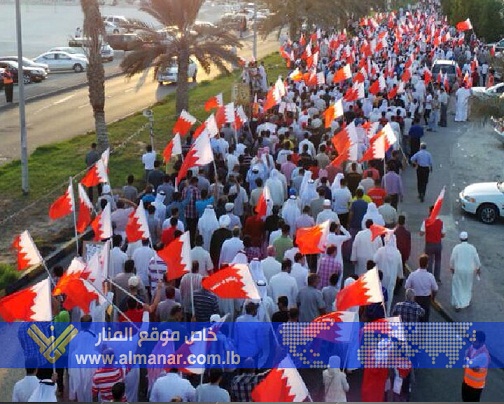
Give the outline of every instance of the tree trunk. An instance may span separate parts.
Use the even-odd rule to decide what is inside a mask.
[[[188,95],[189,87],[188,78],[189,58],[189,54],[186,48],[185,50],[180,50],[178,57],[178,80],[176,94],[176,110],[177,116],[184,109],[189,111],[189,93]]]
[[[104,86],[105,76],[103,64],[100,52],[102,44],[102,36],[104,33],[103,23],[97,0],[81,0],[81,5],[84,15],[84,36],[89,38],[88,57],[87,75],[89,92],[89,98],[95,120],[95,125],[97,145],[100,152],[104,151],[109,145],[107,127],[105,121],[105,114],[104,110],[105,104],[105,91]]]

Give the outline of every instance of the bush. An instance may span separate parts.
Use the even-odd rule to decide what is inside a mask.
[[[14,268],[10,265],[4,263],[0,263],[0,290],[4,289],[9,285],[16,281],[19,277],[20,272],[19,272]]]

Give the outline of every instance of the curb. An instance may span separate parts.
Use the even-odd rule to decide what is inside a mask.
[[[61,88],[41,94],[35,95],[25,99],[25,103],[31,102],[44,99],[55,95],[62,94],[66,92],[82,88],[88,86],[87,80],[86,82],[73,85],[66,87]],[[0,105],[0,111],[14,109],[19,107],[19,101],[14,103],[7,103],[3,105]],[[112,74],[105,77],[105,81],[109,79],[115,78],[123,75],[122,71]]]

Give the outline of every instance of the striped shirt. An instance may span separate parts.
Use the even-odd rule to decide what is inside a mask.
[[[148,270],[149,282],[151,290],[151,296],[154,296],[156,289],[158,280],[162,280],[164,275],[167,270],[167,266],[165,262],[156,254],[150,261],[148,266]]]
[[[215,294],[205,289],[201,289],[193,293],[194,305],[195,316],[197,322],[209,322],[211,314],[219,314],[219,307],[218,300]]]
[[[120,382],[124,382],[124,370],[121,368],[100,368],[95,371],[93,376],[92,383],[92,391],[93,395],[98,394],[101,401],[112,401],[113,398],[112,393],[112,388],[115,383]]]

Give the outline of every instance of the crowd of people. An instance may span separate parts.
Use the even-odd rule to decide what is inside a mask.
[[[174,182],[183,160],[175,161],[172,175],[164,170],[159,153],[148,146],[141,160],[145,170],[145,178],[128,177],[118,199],[108,184],[99,189],[98,212],[111,204],[113,229],[108,295],[113,306],[93,304],[89,315],[83,315],[79,309],[66,312],[56,303],[53,312],[62,322],[149,321],[176,323],[191,322],[235,322],[310,322],[320,316],[338,310],[335,302],[338,292],[375,267],[379,270],[384,299],[383,303],[351,308],[359,322],[370,322],[393,316],[404,322],[428,322],[431,300],[442,285],[440,268],[441,242],[445,233],[441,219],[429,217],[428,208],[421,232],[425,237],[425,252],[418,260],[418,269],[408,275],[405,269],[411,253],[411,238],[401,206],[405,194],[401,174],[410,164],[417,170],[418,199],[424,202],[433,161],[424,141],[424,130],[435,132],[449,124],[447,112],[452,93],[455,99],[456,121],[467,120],[470,86],[492,81],[489,52],[475,36],[455,31],[439,13],[437,2],[427,1],[415,7],[365,18],[343,31],[314,29],[282,44],[282,51],[292,71],[300,72],[303,79],[288,75],[281,101],[271,109],[263,109],[269,88],[264,65],[245,67],[243,77],[255,96],[250,121],[239,130],[226,123],[211,141],[214,163],[191,169],[180,183]],[[183,376],[176,367],[152,376],[142,369],[103,368],[97,369],[68,369],[68,382],[64,382],[64,369],[58,369],[51,382],[51,371],[37,368],[37,362],[27,367],[27,376],[15,388],[12,401],[26,401],[34,389],[68,394],[69,400],[136,401],[251,401],[252,390],[269,372],[258,365],[265,342],[244,335],[241,355],[248,364],[235,372],[216,369],[208,370],[202,385],[199,377]],[[247,264],[260,292],[261,300],[221,299],[202,286],[203,279],[232,264]],[[481,269],[477,252],[467,241],[469,236],[463,232],[449,262],[453,277],[453,304],[458,311],[470,305],[473,275]],[[324,373],[301,373],[314,399],[344,402],[350,387],[341,358],[332,356]],[[395,398],[409,399],[411,372],[407,369],[386,370],[383,374],[365,373],[361,396],[363,401],[383,401],[386,391],[386,380],[392,376]],[[157,252],[187,231],[190,235],[192,270],[177,280],[167,280],[166,273],[171,270]],[[298,230],[330,221],[329,233],[320,254],[301,254],[296,238]],[[151,238],[129,244],[125,232],[129,216],[140,202],[145,206]],[[385,159],[363,159],[375,139],[385,127],[392,129],[396,141],[387,144]],[[473,366],[464,375],[464,398],[479,399],[485,381]],[[433,76],[429,69],[434,59],[456,60],[460,70],[455,82],[446,81],[446,75]],[[489,367],[482,334],[467,355],[477,359],[478,369]],[[256,210],[266,187],[270,195],[271,213],[265,218]],[[342,99],[343,115],[327,121],[327,109]],[[94,145],[85,160],[91,167],[100,157]],[[183,156],[190,150],[195,132],[191,132],[182,143]],[[372,225],[382,226],[389,230],[384,237],[373,237]],[[338,72],[349,64],[352,76],[338,80]],[[353,143],[342,151],[339,139],[347,135]],[[404,301],[397,302],[402,287],[406,288]],[[146,187],[139,190],[134,186],[145,179]],[[324,79],[310,83],[312,73]],[[339,161],[337,157],[346,152],[350,158]],[[62,276],[63,268],[53,270],[56,277]],[[90,342],[95,335],[80,336]],[[44,383],[35,383],[37,375]]]

